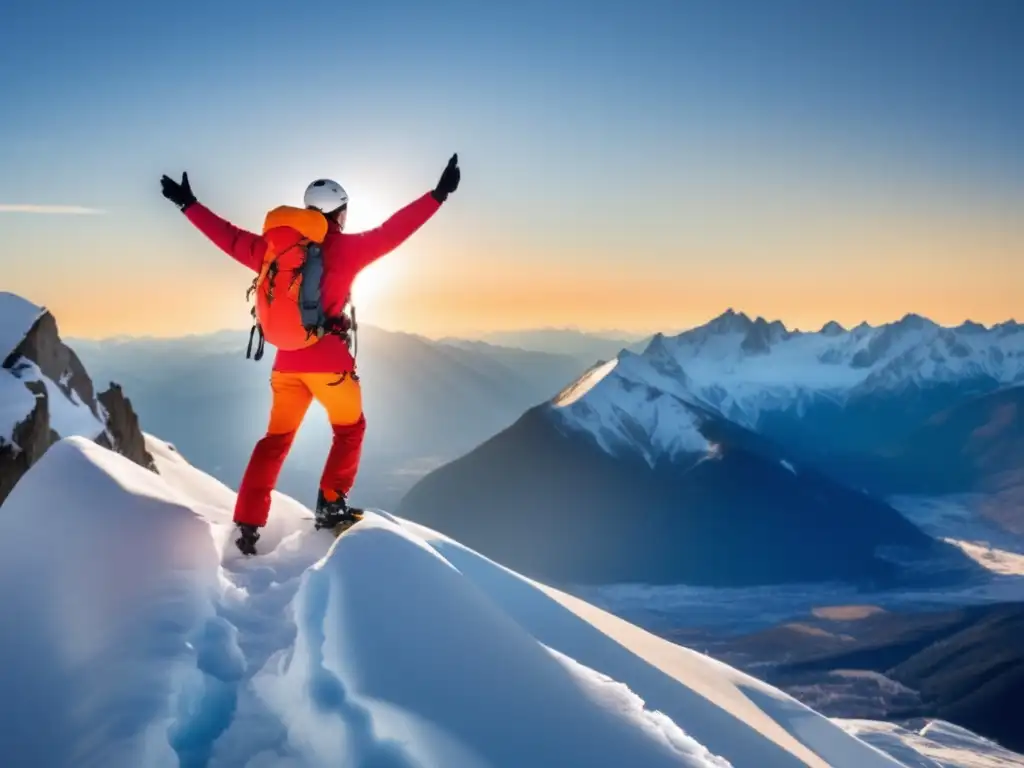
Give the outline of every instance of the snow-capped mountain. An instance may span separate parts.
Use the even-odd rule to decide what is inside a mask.
[[[594,366],[549,402],[537,406],[507,430],[421,480],[400,503],[400,514],[454,532],[466,543],[525,572],[572,581],[645,581],[716,585],[881,578],[879,553],[894,545],[926,559],[941,549],[892,508],[855,486],[836,479],[829,457],[849,454],[855,444],[877,445],[917,425],[945,399],[961,400],[968,391],[992,389],[1020,377],[1024,360],[1024,335],[1014,323],[989,330],[968,326],[952,331],[911,315],[891,327],[844,329],[833,323],[812,334],[792,333],[783,326],[729,312],[700,328],[671,339],[658,335],[641,355],[627,351]],[[951,564],[958,557],[945,551],[941,561]],[[601,532],[580,536],[581,527]]]
[[[80,435],[122,453],[143,466],[152,467],[152,457],[147,453],[136,415],[118,385],[112,383],[107,390],[98,393],[76,354],[61,341],[55,319],[48,311],[14,294],[0,292],[0,447],[0,503],[4,499],[25,472],[59,438]]]
[[[0,598],[0,686],[6,703],[0,750],[7,764],[33,766],[309,766],[497,768],[542,765],[815,768],[907,768],[933,764],[926,755],[944,748],[950,767],[1010,754],[982,739],[937,721],[918,733],[877,724],[834,722],[763,682],[692,650],[670,643],[569,594],[525,578],[437,531],[376,511],[338,540],[311,529],[308,509],[276,493],[261,557],[245,560],[229,545],[233,492],[190,465],[167,444],[145,437],[157,469],[154,473],[82,437],[57,442],[13,489],[0,514]],[[38,522],[38,509],[52,510],[47,526]],[[76,536],[53,536],[54,530],[76,530]],[[939,737],[956,733],[956,747]],[[871,733],[872,746],[854,733]]]
[[[551,402],[535,407],[508,428],[464,456],[427,474],[403,499],[398,510],[402,516],[451,533],[468,545],[531,576],[568,583],[606,584],[624,582],[724,586],[823,581],[881,585],[910,579],[966,578],[978,570],[960,552],[927,536],[888,504],[835,481],[763,437],[681,398],[675,379],[640,384],[617,371],[635,363],[635,357],[596,367]],[[927,576],[908,566],[910,560],[933,569]]]
[[[731,310],[702,326],[672,337],[657,335],[641,354],[622,351],[604,383],[593,388],[588,397],[562,411],[564,422],[595,434],[606,447],[673,452],[681,447],[676,426],[681,418],[684,427],[687,415],[679,410],[679,401],[713,410],[736,423],[769,436],[805,454],[875,449],[904,435],[932,413],[967,395],[1024,382],[1024,327],[1012,321],[988,328],[970,322],[952,329],[913,314],[897,322],[875,327],[863,323],[849,330],[832,321],[816,332],[791,331],[778,321],[755,320]],[[634,414],[634,420],[616,418],[620,413]]]

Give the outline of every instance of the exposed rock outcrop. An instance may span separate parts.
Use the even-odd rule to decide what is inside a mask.
[[[36,364],[44,376],[56,384],[65,395],[70,396],[72,392],[76,393],[81,401],[98,417],[93,384],[75,352],[61,341],[55,317],[45,310],[36,321],[23,340],[8,356],[4,362],[4,367],[10,367],[20,358],[24,358]]]
[[[44,453],[59,438],[49,427],[49,410],[44,385],[38,382],[27,382],[26,387],[36,396],[36,403],[27,417],[13,427],[13,443],[5,442],[0,445],[0,503],[6,498],[18,480]]]
[[[137,415],[132,408],[130,400],[124,395],[121,386],[111,381],[110,387],[98,395],[97,399],[106,415],[107,432],[99,438],[97,442],[120,453],[139,465],[156,470],[152,455],[148,453]]]
[[[21,477],[57,439],[74,435],[87,437],[145,467],[156,472],[154,460],[147,450],[137,415],[117,383],[97,396],[94,384],[75,352],[61,340],[56,320],[51,313],[41,308],[26,320],[26,311],[33,306],[13,294],[0,294],[0,302],[11,302],[27,329],[17,342],[8,334],[5,346],[15,343],[12,349],[0,349],[0,376],[6,377],[0,396],[18,401],[14,403],[0,403],[0,410],[10,421],[0,426],[0,504],[6,498]],[[21,387],[31,394],[27,397]]]

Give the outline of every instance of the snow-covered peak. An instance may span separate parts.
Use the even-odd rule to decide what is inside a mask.
[[[624,350],[617,359],[591,369],[551,402],[553,416],[567,427],[589,433],[602,449],[614,455],[639,455],[652,467],[661,456],[673,457],[683,454],[706,453],[711,446],[699,430],[699,416],[688,401],[688,379],[671,357],[661,357],[656,354],[660,342],[655,338],[642,356]]]
[[[8,292],[0,292],[0,364],[19,345],[45,310],[19,295]]]
[[[780,321],[750,320],[744,315],[727,313],[705,325],[660,341],[659,357],[669,353],[686,369],[692,365],[708,374],[755,383],[772,383],[784,378],[806,387],[844,390],[891,366],[904,367],[909,359],[918,365],[902,372],[922,380],[987,375],[1006,383],[1024,378],[1024,330],[1013,321],[989,328],[971,322],[951,329],[915,314],[908,314],[896,322],[876,327],[863,323],[848,331],[836,322],[828,322],[817,332],[790,331]],[[830,374],[821,373],[822,365],[836,369]]]
[[[17,765],[395,766],[443,765],[452,768],[508,768],[530,765],[871,768],[922,765],[923,761],[898,762],[774,687],[692,650],[670,643],[571,595],[529,579],[428,528],[376,511],[338,540],[312,529],[309,510],[276,493],[260,556],[246,560],[230,547],[233,492],[188,464],[168,445],[147,437],[160,472],[148,471],[82,438],[70,438],[55,445],[14,490],[0,516],[0,609],[7,629],[0,636],[0,687],[11,706],[0,734],[0,755]]]
[[[993,385],[1024,383],[1024,327],[1012,321],[988,328],[971,322],[952,329],[915,314],[908,314],[895,323],[874,327],[862,322],[851,330],[831,321],[815,332],[791,331],[782,323],[729,310],[706,324],[674,336],[657,333],[640,355],[623,349],[616,361],[594,368],[566,390],[573,392],[571,400],[563,396],[553,401],[558,418],[567,426],[589,432],[609,453],[631,448],[653,464],[661,454],[702,451],[708,447],[698,431],[702,411],[712,410],[755,431],[765,413],[790,410],[799,416],[818,401],[842,404],[866,394],[899,395],[904,389],[942,383],[987,382]]]
[[[568,407],[585,396],[602,380],[615,369],[619,360],[613,359],[609,361],[599,361],[596,365],[589,369],[578,379],[565,388],[554,398],[553,403],[556,407]]]
[[[839,401],[874,391],[898,391],[904,387],[973,380],[985,380],[1000,384],[1024,383],[1024,327],[1012,322],[987,328],[973,323],[950,329],[913,313],[896,322],[876,327],[863,323],[848,331],[837,323],[827,323],[817,332],[790,331],[780,321],[750,320],[745,315],[729,312],[700,327],[672,337],[657,336],[643,354],[658,370],[676,369],[685,380],[686,389],[693,401],[706,403],[748,427],[755,427],[764,412],[794,407],[820,396]]]
[[[106,391],[97,393],[91,379],[75,353],[61,340],[55,319],[49,312],[14,294],[0,292],[0,335],[4,341],[0,348],[0,504],[27,469],[41,457],[55,440],[63,437],[82,436],[118,450],[144,466],[150,466],[152,460],[145,450],[136,415],[119,387],[113,383]]]
[[[751,326],[753,322],[744,312],[737,312],[731,307],[720,315],[707,323],[705,327],[711,332],[716,333],[745,333]]]
[[[834,320],[826,322],[820,330],[819,333],[825,336],[834,337],[846,333],[847,331],[841,324]]]

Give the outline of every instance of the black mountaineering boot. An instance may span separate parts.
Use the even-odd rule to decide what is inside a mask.
[[[327,501],[322,489],[319,492],[315,516],[316,520],[315,528],[319,530],[324,528],[333,530],[336,536],[341,534],[350,527],[361,520],[363,516],[362,510],[348,506],[346,496],[340,493],[335,501]]]
[[[257,555],[255,545],[260,537],[257,526],[239,523],[237,527],[240,537],[234,542],[243,555]]]

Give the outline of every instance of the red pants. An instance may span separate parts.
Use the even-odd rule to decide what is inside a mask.
[[[271,495],[296,433],[314,397],[325,409],[333,429],[333,440],[322,474],[320,485],[330,498],[339,493],[347,495],[353,486],[359,465],[365,426],[359,381],[350,374],[326,373],[294,373],[274,371],[271,377],[273,399],[267,434],[255,446],[241,483],[234,513],[234,522],[261,526],[266,524],[271,502]]]

